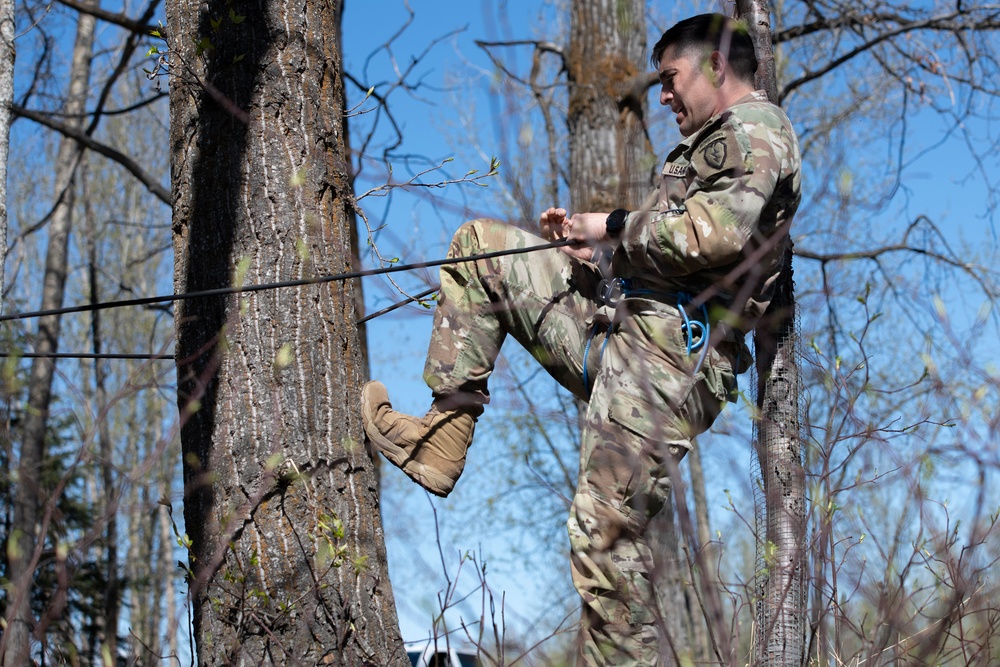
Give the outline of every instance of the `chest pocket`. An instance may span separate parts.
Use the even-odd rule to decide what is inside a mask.
[[[687,156],[680,154],[665,163],[661,172],[659,191],[659,211],[676,210],[683,210],[688,191],[696,175]]]

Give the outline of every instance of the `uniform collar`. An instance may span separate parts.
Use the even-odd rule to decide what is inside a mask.
[[[707,120],[705,124],[690,136],[685,138],[678,144],[678,148],[683,147],[688,148],[697,144],[700,139],[707,133],[711,133],[718,129],[721,120],[735,107],[739,105],[756,102],[768,102],[766,91],[757,89],[747,94],[738,99],[731,105],[719,113]],[[676,153],[676,149],[670,153]]]
[[[756,101],[761,102],[769,102],[766,92],[762,88],[751,92],[737,100],[732,106]]]

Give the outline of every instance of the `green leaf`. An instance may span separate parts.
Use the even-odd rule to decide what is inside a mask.
[[[276,369],[281,369],[290,365],[293,360],[292,343],[285,343],[279,350],[276,356],[274,364]]]
[[[240,259],[237,265],[234,278],[234,284],[239,287],[243,286],[246,275],[250,267],[252,262],[251,258],[247,256]]]
[[[352,564],[355,575],[360,575],[364,571],[368,569],[368,565],[367,564],[369,556],[367,555],[361,555],[352,560]]]
[[[284,461],[284,457],[281,453],[276,453],[269,456],[265,463],[265,472],[272,472],[278,468]]]
[[[301,261],[305,262],[310,258],[310,253],[309,246],[305,239],[297,238],[296,241],[296,251],[298,256]]]
[[[938,295],[933,296],[933,304],[936,312],[940,320],[945,321],[948,319],[947,309],[945,305],[944,300]]]
[[[214,49],[214,46],[209,38],[204,37],[196,42],[196,55],[200,56],[206,52]]]
[[[229,14],[230,21],[235,24],[240,24],[245,20],[246,16],[244,15],[239,15],[234,12],[236,11],[231,8]]]

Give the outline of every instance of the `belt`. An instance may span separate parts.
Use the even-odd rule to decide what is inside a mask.
[[[701,350],[695,369],[695,373],[704,362],[712,332],[712,327],[716,329],[715,339],[718,344],[730,342],[736,343],[739,350],[743,348],[745,335],[742,331],[720,320],[711,321],[709,317],[708,305],[728,306],[723,299],[715,298],[699,305],[691,312],[688,306],[693,300],[689,293],[682,292],[651,289],[637,286],[630,279],[614,278],[602,280],[599,286],[601,300],[605,305],[615,308],[624,301],[630,299],[642,299],[664,304],[679,314],[682,321],[681,328],[687,340],[686,351],[688,355],[697,350]]]

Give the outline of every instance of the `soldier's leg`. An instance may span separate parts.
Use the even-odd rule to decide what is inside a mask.
[[[387,459],[432,493],[444,496],[450,492],[464,468],[466,451],[472,440],[475,421],[490,398],[487,383],[505,337],[510,333],[562,384],[580,397],[584,395],[582,371],[587,332],[585,324],[596,308],[595,298],[599,277],[594,268],[571,259],[556,248],[528,253],[444,265],[441,271],[441,297],[435,315],[424,376],[434,395],[434,404],[425,417],[415,417],[392,410],[384,385],[370,381],[362,390],[362,415],[367,435]],[[545,244],[544,240],[512,226],[486,219],[464,224],[454,236],[448,257],[460,257]],[[590,378],[597,370],[594,356]]]
[[[584,601],[580,663],[587,665],[659,665],[670,660],[660,652],[666,649],[654,587],[655,572],[645,534],[650,518],[660,510],[670,489],[669,467],[677,463],[690,446],[690,439],[710,426],[734,381],[726,360],[713,350],[701,371],[692,378],[693,362],[685,357],[678,321],[653,315],[626,317],[611,340],[589,405],[581,455],[581,472],[568,523],[571,543],[572,577]]]
[[[488,380],[505,337],[510,334],[543,365],[562,385],[579,397],[587,396],[582,381],[583,353],[589,333],[585,323],[597,309],[597,293],[600,276],[594,267],[571,259],[557,248],[528,253],[447,265],[441,268],[441,296],[436,310],[424,375],[437,401],[483,403],[489,402]],[[475,220],[462,226],[455,234],[447,256],[460,257],[544,244],[545,240],[515,227],[492,220]]]

